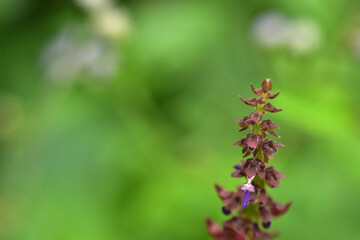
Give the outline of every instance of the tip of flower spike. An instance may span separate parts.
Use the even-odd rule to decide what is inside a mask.
[[[270,78],[266,78],[262,83],[261,85],[262,89],[263,92],[266,93],[271,90],[272,90],[272,85],[271,80]]]

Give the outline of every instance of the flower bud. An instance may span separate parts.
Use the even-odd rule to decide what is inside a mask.
[[[271,227],[271,223],[273,222],[269,221],[267,222],[263,222],[262,224],[265,229],[266,227],[266,229]]]
[[[227,209],[224,205],[222,208],[222,210],[223,214],[228,215],[229,215],[233,212],[229,209]]]
[[[272,86],[271,79],[268,78],[266,79],[262,82],[261,87],[263,92],[266,93],[271,90],[272,90]]]

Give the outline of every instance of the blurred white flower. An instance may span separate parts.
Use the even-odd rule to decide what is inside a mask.
[[[262,46],[269,47],[274,47],[282,45],[286,42],[286,37],[288,30],[288,21],[281,13],[277,12],[266,12],[258,17],[254,22],[253,27],[253,35],[257,43]]]
[[[77,4],[85,9],[91,10],[95,10],[100,8],[104,6],[109,4],[109,0],[75,0],[75,1]]]
[[[321,29],[315,22],[309,19],[301,19],[289,20],[282,14],[278,12],[267,12],[262,14],[254,20],[252,31],[254,39],[260,46],[269,48],[276,47],[284,47],[295,53],[302,54],[307,54],[317,49],[321,42]]]
[[[129,29],[129,19],[127,13],[121,9],[111,0],[74,0],[79,6],[85,9],[91,18],[92,28],[91,32],[95,32],[96,36],[91,35],[86,38],[80,36],[88,29],[83,29],[72,26],[66,28],[57,35],[48,45],[45,49],[42,58],[46,76],[50,79],[61,82],[68,82],[82,75],[87,79],[101,79],[108,78],[114,75],[118,64],[118,54],[110,47],[111,41],[120,39],[128,33]]]
[[[129,22],[128,15],[123,11],[119,9],[116,9],[109,7],[108,8],[104,8],[103,10],[95,12],[93,15],[94,25],[97,32],[102,35],[108,38],[113,39],[117,39],[121,38],[127,34],[129,30]]]
[[[114,52],[103,40],[93,37],[86,38],[81,40],[77,38],[77,30],[73,27],[67,27],[47,45],[43,53],[42,59],[46,76],[51,80],[65,82],[73,80],[75,78],[83,75],[92,79],[102,79],[111,77],[115,73],[117,64],[118,65],[116,56]]]
[[[129,18],[127,12],[121,8],[120,8],[111,0],[75,0],[79,6],[85,9],[88,13],[92,20],[92,23],[97,33],[107,38],[112,39],[119,39],[123,37],[128,33],[129,29]]]
[[[290,49],[297,53],[304,53],[311,52],[319,47],[321,39],[321,32],[319,26],[313,21],[306,19],[300,19],[293,21],[289,24],[290,26],[288,29],[287,43]]]

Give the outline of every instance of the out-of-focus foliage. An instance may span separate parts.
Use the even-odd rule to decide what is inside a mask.
[[[238,94],[250,98],[249,82],[258,85],[266,77],[271,77],[275,88],[282,92],[273,104],[286,110],[272,118],[283,128],[279,131],[286,148],[280,150],[273,164],[288,177],[272,195],[283,202],[293,200],[293,206],[285,217],[275,221],[272,228],[281,231],[280,239],[360,239],[358,226],[360,210],[358,206],[360,178],[359,90],[360,86],[360,5],[349,0],[261,1],[139,1],[110,2],[105,0],[57,1],[35,0],[1,0],[0,5],[1,56],[0,61],[0,239],[23,240],[96,240],[100,239],[149,240],[209,239],[204,222],[205,215],[222,221],[220,202],[213,188],[213,182],[225,183],[225,187],[232,188],[242,183],[228,175],[230,168],[241,160],[240,150],[232,145],[238,138],[235,120],[251,111],[236,98]]]

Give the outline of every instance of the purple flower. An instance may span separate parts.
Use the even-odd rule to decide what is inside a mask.
[[[242,202],[243,207],[245,208],[247,207],[249,202],[250,192],[249,190],[244,190],[244,194]]]
[[[252,176],[254,177],[248,178],[248,182],[242,185],[241,190],[245,191],[244,192],[242,203],[243,207],[246,208],[248,206],[250,197],[250,192],[255,192],[255,188],[254,187],[251,183],[255,176],[256,175]]]

